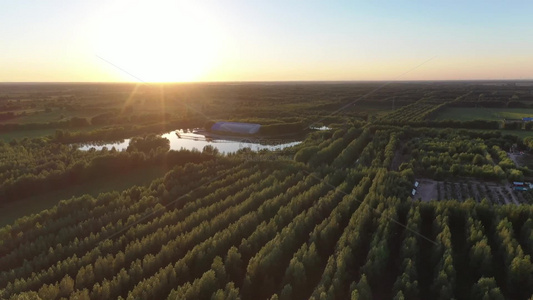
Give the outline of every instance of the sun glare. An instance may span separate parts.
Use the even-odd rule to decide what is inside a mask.
[[[218,35],[211,17],[206,14],[199,7],[184,2],[170,1],[155,1],[148,3],[140,3],[118,2],[107,11],[101,21],[96,39],[96,54],[124,71],[108,69],[108,72],[117,72],[122,80],[132,81],[136,79],[148,82],[172,82],[195,81],[200,80],[213,66],[216,61],[218,40]]]

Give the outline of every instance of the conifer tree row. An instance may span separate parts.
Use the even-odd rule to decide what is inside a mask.
[[[99,262],[96,258],[100,258],[101,253],[113,253],[109,250],[114,249],[112,241],[107,240],[103,243],[99,243],[97,247],[86,253],[83,257],[79,258],[75,255],[63,261],[58,262],[46,272],[41,272],[41,275],[36,277],[44,276],[39,280],[42,282],[46,282],[44,278],[46,276],[48,282],[52,282],[60,274],[66,272],[72,276],[75,276],[75,271],[71,267],[78,265],[80,266],[85,265],[90,262]],[[100,260],[101,264],[104,269],[109,269],[109,266],[114,266],[115,272],[119,270],[121,264],[129,264],[130,257],[137,257],[143,253],[150,251],[149,247],[143,249],[141,242],[138,241],[125,247],[125,250],[119,252],[114,258],[112,254],[107,254],[105,260]],[[194,220],[204,220],[191,214],[186,222],[197,222]],[[163,231],[159,230],[155,232],[150,233],[150,236],[158,237],[161,238]],[[272,176],[271,180],[262,181],[261,184],[266,187],[276,179]],[[59,267],[67,261],[71,268],[67,269],[61,268]],[[121,262],[118,266],[114,263],[107,263],[108,260],[115,261],[119,258]],[[174,226],[176,229],[181,227],[184,223],[181,222]],[[160,248],[162,244],[164,240],[157,240]],[[10,289],[10,283],[8,283],[6,290]],[[166,226],[167,231],[173,228]],[[101,274],[100,278],[103,278],[104,274]],[[38,279],[32,278],[33,282]],[[95,278],[98,280],[99,276]]]
[[[256,208],[246,212],[235,213],[236,220],[224,229],[215,233],[203,241],[198,243],[183,256],[175,251],[173,257],[177,260],[174,265],[170,264],[149,278],[141,281],[128,293],[128,298],[136,299],[137,298],[150,299],[162,295],[167,295],[170,291],[170,287],[180,285],[201,275],[209,268],[208,262],[218,255],[222,255],[228,251],[231,246],[235,246],[242,236],[249,236],[259,224],[273,217],[279,209],[281,205],[285,205],[293,195],[280,194],[279,191],[289,189],[303,178],[299,175],[292,175],[285,182],[256,193],[256,196],[252,196],[243,203]],[[165,286],[158,283],[169,281],[170,286]],[[154,287],[149,292],[143,287],[147,286]],[[153,286],[157,284],[157,289]],[[164,280],[161,278],[168,278]]]
[[[150,221],[146,218],[143,223],[131,226],[137,219],[145,216],[141,213],[130,213],[126,220],[123,216],[117,216],[118,211],[122,215],[128,214],[132,209],[138,206],[134,205],[111,211],[111,215],[104,214],[97,218],[92,218],[80,223],[68,230],[69,236],[76,238],[66,243],[69,237],[62,236],[62,242],[59,249],[51,248],[46,250],[45,245],[49,245],[50,241],[39,239],[39,243],[32,242],[30,247],[26,244],[21,245],[19,249],[15,250],[8,255],[0,259],[0,262],[11,263],[11,266],[22,257],[34,256],[34,258],[26,263],[30,263],[35,260],[46,260],[46,255],[53,255],[56,260],[62,256],[75,254],[73,253],[81,254],[80,249],[89,249],[94,246],[94,243],[101,241],[100,237],[106,237],[104,230],[108,232],[117,232],[124,228],[128,229],[124,236],[120,236],[122,244],[129,242],[126,238],[131,239],[135,233],[137,236],[151,232],[164,225],[172,223],[181,218],[180,215],[187,215],[197,208],[191,209],[196,202],[189,202],[186,208],[181,209],[174,219],[169,218],[170,213],[167,211],[164,215],[154,214],[155,220],[159,220],[163,219],[165,223]],[[254,174],[257,177],[247,177],[245,181],[239,179],[251,174],[257,170],[253,169],[248,170],[244,169],[239,172],[221,180],[212,183],[203,190],[203,192],[210,190],[216,192],[203,199],[207,201],[215,199],[220,199],[221,186],[226,186],[225,193],[231,193],[237,191],[254,180],[258,179],[259,173]],[[140,200],[136,203],[141,203],[149,199],[154,202],[154,197],[143,197],[139,194]],[[35,271],[49,266],[40,264],[40,267],[28,265]],[[86,227],[93,228],[101,231],[89,231]],[[122,195],[118,198],[129,199]],[[17,277],[24,276],[18,272]],[[87,202],[91,199],[84,198]],[[236,184],[230,185],[231,181]],[[110,220],[107,224],[105,220]],[[61,231],[69,229],[65,228]],[[132,197],[130,193],[129,198]],[[41,252],[39,256],[36,255]]]
[[[420,263],[419,256],[420,255],[419,250],[418,239],[420,235],[421,227],[421,217],[419,209],[419,206],[411,206],[411,207],[407,216],[407,224],[403,235],[403,239],[400,250],[397,263],[399,267],[400,273],[393,285],[392,294],[397,298],[404,297],[407,299],[420,299],[419,282],[417,267]]]
[[[316,226],[310,235],[309,240],[300,247],[294,254],[285,272],[282,282],[281,289],[278,293],[282,299],[305,299],[309,297],[311,291],[306,288],[308,286],[315,286],[318,282],[327,262],[327,258],[333,254],[335,244],[348,222],[350,217],[359,206],[368,190],[372,180],[367,176],[362,179],[357,186],[354,187],[351,192],[345,195],[340,203],[331,213],[329,217]]]
[[[63,237],[57,232],[70,226],[75,227],[83,227],[78,223],[96,217],[100,218],[103,212],[113,212],[121,207],[128,208],[135,205],[144,196],[154,195],[154,189],[159,185],[155,182],[150,189],[142,189],[135,187],[121,197],[117,197],[117,194],[112,193],[94,198],[86,195],[80,198],[75,198],[68,200],[62,200],[57,206],[50,210],[46,210],[36,215],[17,220],[14,226],[6,226],[0,230],[0,249],[2,254],[7,254],[24,242],[29,243],[38,238],[49,244],[51,243],[56,244],[58,239]],[[166,180],[178,177],[184,188],[188,188],[189,183],[194,183],[198,184],[198,180],[205,180],[214,174],[223,171],[227,171],[228,167],[235,163],[228,160],[223,160],[216,164],[212,161],[201,164],[189,164],[177,167],[166,175]],[[19,237],[18,234],[23,231],[25,234]]]

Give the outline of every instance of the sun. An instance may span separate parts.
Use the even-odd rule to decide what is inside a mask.
[[[115,67],[103,66],[109,72],[115,72],[124,80],[131,81],[136,79],[147,82],[176,82],[199,81],[212,68],[217,59],[219,34],[211,16],[209,16],[198,7],[190,3],[174,1],[122,2],[118,1],[106,11],[101,21],[95,43],[95,55],[104,59]]]

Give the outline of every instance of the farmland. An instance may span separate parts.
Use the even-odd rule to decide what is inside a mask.
[[[0,198],[6,214],[14,206],[19,214],[32,203],[41,210],[30,209],[21,217],[0,228],[0,299],[205,299],[529,299],[533,294],[533,191],[513,191],[513,181],[533,182],[533,173],[527,162],[516,164],[510,150],[528,157],[533,144],[528,127],[502,128],[499,116],[518,116],[531,110],[530,87],[510,84],[488,85],[476,82],[411,82],[383,84],[369,83],[284,83],[145,85],[96,85],[86,84],[5,86],[0,102],[7,119],[0,124],[1,133],[15,138],[0,142]],[[170,150],[169,141],[158,135],[171,130],[200,127],[219,120],[261,123],[269,130],[269,135],[254,138],[289,139],[295,132],[304,137],[299,145],[275,151],[253,152],[246,148],[226,156],[208,147],[198,151]],[[85,142],[108,142],[131,137],[135,142],[123,152],[112,149],[81,151],[74,145]],[[53,131],[25,138],[24,131],[42,128]],[[39,111],[33,118],[17,115]],[[312,130],[308,127],[327,126],[328,130]]]
[[[525,117],[533,116],[533,109],[529,108],[485,108],[481,107],[477,108],[470,108],[450,107],[442,110],[439,114],[435,116],[435,119],[440,120],[449,120],[468,121],[481,119],[488,120],[497,121],[501,121],[505,119],[521,119]]]

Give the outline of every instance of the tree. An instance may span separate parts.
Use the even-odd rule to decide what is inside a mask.
[[[357,291],[358,296],[360,300],[372,300],[372,291],[370,286],[368,283],[367,278],[365,274],[363,274],[360,279],[356,286],[356,289],[353,291]]]
[[[58,286],[53,284],[49,285],[45,284],[39,289],[38,294],[42,299],[56,299],[59,295],[60,292]]]
[[[29,292],[24,292],[13,296],[8,300],[43,300],[43,298],[41,298],[37,292],[33,291]]]
[[[512,292],[518,298],[524,298],[529,295],[533,294],[533,265],[529,255],[521,257],[514,257],[509,267],[508,282],[509,280],[509,288]]]
[[[492,276],[492,258],[491,249],[488,243],[486,236],[482,240],[477,242],[470,250],[470,260],[469,262],[471,270],[475,270],[475,276]]]
[[[461,165],[457,164],[453,164],[450,168],[450,172],[455,176],[459,175],[459,174],[461,170]]]
[[[522,181],[524,179],[524,175],[523,175],[522,171],[515,169],[511,169],[508,177],[510,181]]]
[[[209,155],[211,155],[215,156],[219,154],[219,150],[211,145],[207,145],[203,147],[202,153]]]
[[[524,143],[529,149],[533,149],[533,137],[530,136],[525,138],[524,139],[523,141]]]
[[[222,257],[216,256],[212,263],[211,268],[215,273],[216,279],[221,286],[225,284],[227,281],[227,276],[226,272],[225,267],[222,261]]]
[[[316,146],[310,146],[312,147],[307,147],[303,148],[296,153],[294,157],[294,160],[298,162],[307,163],[311,158],[314,155],[319,151],[319,148]]]
[[[401,290],[395,295],[394,300],[405,300],[405,298],[403,293]]]
[[[484,158],[480,154],[476,154],[473,159],[472,162],[474,165],[478,165],[481,166],[484,162]]]
[[[76,276],[75,285],[76,289],[82,289],[86,287],[91,287],[93,284],[95,279],[94,277],[93,268],[91,264],[88,265],[83,267],[81,267]]]
[[[269,300],[279,300],[279,298],[277,294],[274,294],[274,296],[273,294]]]
[[[127,151],[130,152],[136,151],[143,152],[147,154],[151,151],[168,151],[170,148],[170,141],[166,138],[161,137],[154,134],[143,137],[136,137],[131,139]]]
[[[497,285],[494,277],[486,278],[488,277],[481,277],[472,288],[472,292],[471,299],[474,300],[501,300],[505,299],[501,293],[500,289]]]
[[[419,297],[418,283],[417,281],[412,279],[407,273],[407,269],[405,273],[398,277],[393,287],[393,292],[396,292],[397,294],[401,292],[401,296],[406,298],[409,299],[418,299]]]
[[[89,295],[89,291],[86,289],[82,289],[84,290],[78,290],[72,293],[70,296],[69,300],[91,300],[90,296]]]
[[[293,291],[292,287],[290,284],[286,284],[288,285],[285,285],[281,292],[280,299],[281,300],[288,300],[292,299],[292,295]]]
[[[241,255],[236,247],[232,246],[228,251],[225,260],[224,264],[226,273],[232,281],[236,282],[240,281],[243,275],[243,264],[242,260]]]
[[[59,284],[59,296],[62,297],[67,297],[73,292],[74,288],[74,281],[70,276],[66,275],[61,281]]]
[[[433,284],[433,292],[437,295],[439,295],[438,298],[443,300],[446,299],[452,299],[453,295],[453,289],[452,284],[450,281],[450,279],[447,274],[444,270],[441,270],[438,274]]]
[[[494,173],[497,177],[497,178],[501,179],[505,179],[506,176],[504,171],[503,170],[501,166],[497,165],[493,167]]]

